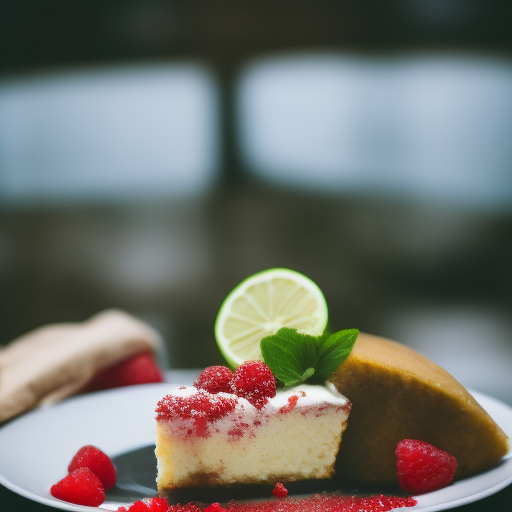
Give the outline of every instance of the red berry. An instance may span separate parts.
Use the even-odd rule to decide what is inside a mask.
[[[287,489],[282,483],[278,482],[275,486],[273,490],[273,495],[278,498],[283,498],[287,496],[288,496],[288,491]]]
[[[246,399],[253,404],[256,408],[260,409],[265,405],[268,400],[276,395],[276,383],[274,375],[268,366],[264,363],[260,361],[247,361],[241,365],[235,370],[231,384],[232,392],[238,396]]]
[[[149,507],[142,501],[138,501],[134,503],[133,503],[128,510],[128,512],[149,512]]]
[[[214,502],[216,503],[213,503],[204,509],[203,508],[203,512],[227,512],[227,510],[221,506],[218,502]]]
[[[233,375],[229,368],[222,366],[211,366],[204,369],[200,376],[194,381],[194,386],[199,389],[202,389],[214,394],[221,392],[231,393],[231,389],[230,385]]]
[[[453,480],[457,467],[457,459],[446,452],[435,447],[425,442],[416,440],[404,439],[398,443],[395,453],[397,458],[397,475],[399,483],[403,489],[412,494],[420,494],[430,492],[446,486]]]
[[[163,377],[160,369],[157,364],[151,351],[147,351],[135,355],[118,363],[112,365],[97,373],[86,387],[85,391],[87,392],[139,384],[154,383],[163,382]]]
[[[101,505],[105,499],[105,492],[102,484],[99,478],[88,468],[82,467],[70,473],[67,476],[51,487],[50,494],[54,497],[71,503],[94,507]]]
[[[167,500],[164,498],[162,498],[155,497],[151,499],[149,508],[150,512],[167,512],[167,511],[169,507]]]
[[[105,490],[108,490],[116,485],[116,470],[111,460],[104,452],[93,446],[89,445],[83,447],[75,454],[68,467],[68,472],[70,473],[79,468],[86,467],[90,469],[100,480]]]

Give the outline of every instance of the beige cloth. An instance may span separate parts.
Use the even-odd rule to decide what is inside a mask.
[[[125,358],[148,349],[156,351],[161,347],[161,340],[157,333],[146,324],[123,312],[115,310],[107,310],[82,323],[67,323],[44,326],[16,339],[0,351],[0,423],[41,403],[56,401],[79,391],[92,377],[95,373]]]

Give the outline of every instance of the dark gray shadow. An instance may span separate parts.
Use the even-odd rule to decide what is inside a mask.
[[[118,502],[132,502],[158,495],[156,484],[157,471],[156,467],[155,446],[151,445],[130,451],[115,457],[113,461],[117,468],[118,478],[116,487],[107,492],[107,500]],[[208,487],[195,487],[173,490],[168,496],[169,503],[174,504],[194,501],[208,504],[214,502],[226,503],[231,500],[242,500],[265,499],[272,497],[273,483],[266,484],[242,484]],[[335,477],[329,479],[300,481],[285,483],[291,496],[306,495],[325,492],[341,492],[345,494],[356,494],[360,495],[378,493],[399,495],[404,493],[394,486],[387,488],[379,487],[379,489],[358,487],[352,486]]]
[[[117,485],[106,493],[106,497],[108,501],[131,502],[158,495],[156,484],[156,475],[157,471],[156,467],[155,446],[151,445],[145,447],[130,451],[113,458],[113,462],[117,470]]]

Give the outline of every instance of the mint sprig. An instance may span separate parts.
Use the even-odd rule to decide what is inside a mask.
[[[287,386],[293,386],[307,381],[312,384],[323,384],[334,372],[350,353],[359,333],[359,329],[348,329],[339,331],[333,334],[326,333],[317,337],[301,333],[295,329],[283,327],[275,334],[263,338],[260,343],[260,348],[265,364],[269,366],[277,380]]]

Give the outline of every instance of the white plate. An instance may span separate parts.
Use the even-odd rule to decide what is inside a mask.
[[[94,510],[89,507],[75,505],[55,499],[49,493],[50,487],[65,476],[67,465],[80,446],[88,444],[96,445],[113,457],[122,462],[125,453],[140,449],[147,456],[154,441],[154,409],[158,400],[176,384],[154,384],[119,389],[71,398],[53,406],[35,410],[9,423],[0,429],[0,483],[22,496],[49,506],[74,511]],[[482,499],[502,489],[512,482],[512,453],[509,453],[498,466],[484,473],[457,482],[445,489],[419,496],[417,506],[405,510],[428,512],[448,509]],[[154,494],[154,478],[156,471],[154,460],[149,459],[151,481],[137,482],[137,475],[132,481],[118,482],[124,489],[125,494],[109,493],[101,509],[116,510],[119,505],[128,503],[125,493],[134,492],[130,501]],[[479,393],[472,393],[475,397],[512,439],[512,409],[504,403]]]

